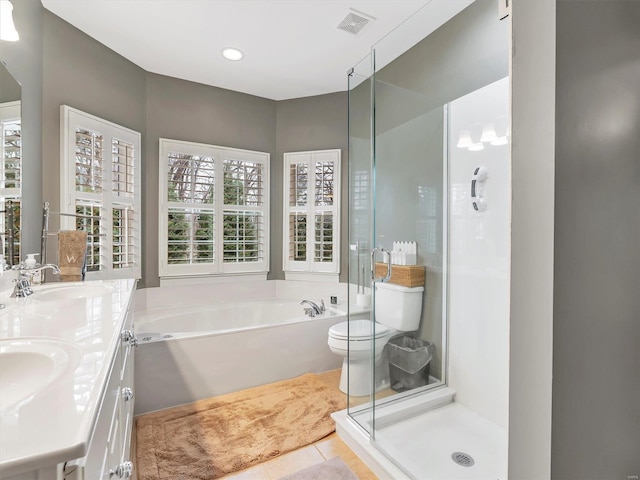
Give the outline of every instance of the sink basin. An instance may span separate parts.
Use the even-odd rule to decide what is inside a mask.
[[[71,364],[77,352],[76,347],[66,342],[52,339],[40,338],[24,338],[20,339],[12,339],[0,340],[0,413],[4,414],[15,407],[27,402],[62,375]]]
[[[61,300],[78,299],[99,297],[113,292],[113,288],[105,285],[97,285],[79,284],[81,285],[58,286],[41,289],[34,289],[34,294],[30,297],[35,300],[42,301]]]

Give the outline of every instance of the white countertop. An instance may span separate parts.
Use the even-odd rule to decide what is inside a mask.
[[[18,402],[5,400],[5,404],[0,404],[0,477],[37,469],[84,456],[87,451],[109,372],[131,296],[135,287],[135,280],[110,280],[78,283],[52,283],[42,286],[35,286],[33,295],[25,298],[8,298],[8,291],[0,293],[0,302],[7,306],[0,311],[0,342],[6,353],[13,343],[29,343],[28,338],[38,343],[50,338],[53,345],[62,345],[66,353],[64,367],[57,377],[31,396]],[[3,371],[10,371],[11,365],[2,365]]]

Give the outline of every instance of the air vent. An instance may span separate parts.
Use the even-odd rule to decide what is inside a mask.
[[[355,35],[359,33],[371,22],[375,20],[374,18],[361,13],[354,10],[350,10],[346,17],[341,21],[337,28]]]

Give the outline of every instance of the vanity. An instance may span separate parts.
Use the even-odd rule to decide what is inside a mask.
[[[134,403],[133,367],[135,346],[133,322],[135,279],[58,283],[34,286],[34,294],[24,298],[10,298],[11,290],[0,292],[0,302],[6,306],[0,311],[0,478],[7,480],[91,480],[129,478],[132,472],[131,443]]]

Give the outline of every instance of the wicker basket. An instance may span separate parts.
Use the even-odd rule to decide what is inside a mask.
[[[391,276],[387,282],[407,287],[416,287],[425,285],[425,266],[405,265],[392,265]],[[375,263],[375,273],[378,278],[386,275],[387,271],[387,264],[383,263]]]

